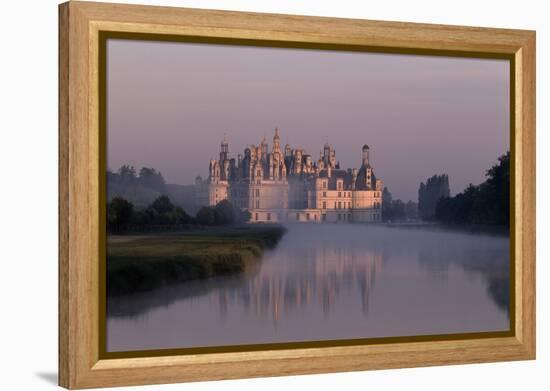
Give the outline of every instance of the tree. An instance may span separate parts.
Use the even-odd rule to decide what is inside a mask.
[[[133,212],[134,208],[132,203],[123,198],[119,197],[114,197],[111,201],[107,206],[108,222],[110,225],[114,225],[118,226],[123,225],[129,223],[132,217]]]
[[[236,222],[241,223],[245,223],[251,220],[251,213],[247,210],[238,210],[238,216]]]
[[[204,206],[197,212],[196,219],[197,223],[201,225],[214,225],[216,221],[215,212],[214,213],[214,208],[205,206]]]
[[[240,208],[236,207],[228,200],[221,200],[219,203],[212,207],[203,206],[198,212],[195,219],[198,224],[205,225],[227,225],[246,222],[250,220],[251,216],[250,212],[241,210]]]
[[[406,216],[405,209],[405,204],[403,201],[399,200],[394,200],[391,207],[392,211],[392,216],[393,220],[404,220]]]
[[[191,221],[191,217],[180,207],[175,207],[173,211],[169,212],[169,216],[172,224],[180,225],[185,224],[189,224]]]
[[[384,186],[382,197],[382,217],[383,221],[390,221],[393,219],[392,208],[392,195],[388,188]]]
[[[410,200],[406,203],[405,208],[405,212],[406,218],[412,220],[416,220],[418,217],[418,204]]]
[[[393,200],[392,194],[386,186],[383,190],[382,201],[382,221],[389,221],[404,220],[406,217],[406,207],[405,203],[401,200]]]
[[[235,209],[233,206],[228,200],[223,200],[216,204],[214,209],[215,215],[215,221],[216,225],[226,225],[235,223],[236,217]]]
[[[127,184],[131,184],[135,183],[137,179],[136,175],[136,171],[134,167],[128,165],[124,165],[119,168],[118,173],[121,183]]]
[[[160,192],[163,192],[165,188],[165,181],[161,173],[156,171],[154,168],[142,167],[139,173],[139,182],[142,186],[150,188]]]
[[[470,185],[462,192],[453,197],[444,197],[438,201],[435,216],[437,220],[447,223],[462,224],[481,224],[509,226],[510,212],[510,189],[509,166],[510,154],[508,152],[498,158],[498,163],[486,171],[487,180],[478,186]]]
[[[157,197],[151,204],[150,207],[156,211],[157,213],[162,214],[168,213],[173,211],[175,207],[168,196],[164,195]]]
[[[443,173],[442,175],[434,175],[427,179],[426,183],[421,182],[418,193],[418,212],[420,217],[424,220],[431,220],[435,218],[436,208],[437,204],[442,197],[450,197],[449,176]]]

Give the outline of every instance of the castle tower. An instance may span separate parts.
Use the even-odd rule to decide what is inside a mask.
[[[259,158],[259,160],[265,160],[267,159],[268,149],[268,144],[266,140],[265,136],[264,136],[260,145],[260,149],[261,155]]]
[[[328,141],[327,143],[325,143],[323,151],[323,158],[325,165],[328,165],[329,161],[330,154],[331,148],[329,144],[328,145]]]
[[[228,159],[229,150],[228,149],[228,144],[225,134],[224,137],[221,143],[220,154],[220,161],[224,161],[224,160]]]
[[[280,141],[279,131],[278,127],[276,128],[275,129],[275,134],[273,138],[273,151],[281,152]]]
[[[302,150],[300,149],[295,149],[294,152],[294,170],[293,174],[298,175],[302,173]]]
[[[329,157],[330,165],[332,168],[336,168],[336,159],[335,150],[333,149],[331,149],[330,154],[330,159]]]
[[[222,167],[223,171],[221,177],[221,179],[226,180],[226,181],[229,180],[230,170],[230,162],[228,159],[224,159],[222,164],[224,165]]]
[[[317,168],[318,172],[322,171],[325,167],[325,163],[323,159],[323,152],[324,151],[320,150],[319,158],[317,162]]]
[[[284,152],[285,158],[288,158],[292,156],[292,150],[289,144],[286,144],[285,147]]]
[[[362,149],[362,165],[366,167],[367,167],[370,165],[369,158],[369,146],[366,144],[365,144]]]

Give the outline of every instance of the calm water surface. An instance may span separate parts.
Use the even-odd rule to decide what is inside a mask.
[[[142,294],[108,299],[107,351],[117,351],[343,339],[509,330],[509,237],[444,230],[356,225],[297,225],[290,228],[275,250],[266,253],[264,259],[252,270],[239,276],[223,277],[177,285]]]

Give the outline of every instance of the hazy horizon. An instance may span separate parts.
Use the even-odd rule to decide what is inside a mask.
[[[448,173],[452,194],[462,191],[470,183],[477,184],[483,181],[485,172],[509,147],[509,62],[505,60],[479,59],[235,46],[122,40],[109,39],[107,47],[107,164],[112,171],[124,164],[153,167],[161,172],[168,183],[191,184],[196,176],[207,177],[209,160],[218,157],[221,139],[226,135],[231,156],[235,157],[251,144],[257,145],[265,135],[271,149],[274,128],[279,127],[282,145],[290,144],[292,148],[303,148],[316,161],[326,141],[333,146],[343,169],[360,166],[362,144],[369,144],[375,173],[396,198],[416,200],[419,182],[434,174]]]

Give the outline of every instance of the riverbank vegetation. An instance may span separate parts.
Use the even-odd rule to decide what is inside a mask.
[[[462,192],[452,197],[449,196],[440,198],[437,204],[435,212],[435,220],[448,224],[501,226],[509,227],[510,223],[510,153],[508,152],[498,158],[498,162],[486,172],[486,181],[477,186],[471,184]]]
[[[275,247],[286,231],[282,226],[272,225],[259,226],[238,226],[195,229],[186,233],[161,234],[145,236],[112,236],[108,238],[107,255],[107,294],[111,296],[147,291],[167,284],[243,272],[260,259],[266,250]]]
[[[250,218],[250,213],[235,207],[227,200],[223,200],[213,207],[205,206],[200,209],[195,216],[191,216],[179,206],[175,206],[167,195],[162,195],[155,199],[152,203],[145,207],[137,207],[131,202],[121,197],[114,197],[107,205],[107,230],[111,233],[152,232],[186,230],[193,229],[196,225],[211,226],[221,226],[246,223]]]
[[[392,195],[388,188],[384,186],[382,197],[382,221],[394,223],[394,222],[413,221],[417,220],[418,216],[418,204],[410,200],[405,203],[405,202],[399,199],[394,200]]]
[[[145,208],[160,196],[164,195],[168,196],[175,205],[182,208],[189,213],[193,215],[197,212],[199,207],[196,202],[196,186],[192,184],[190,185],[183,185],[166,183],[162,173],[154,168],[144,167],[137,169],[133,166],[125,164],[115,171],[107,170],[106,174],[107,190],[107,200],[110,201],[117,197],[127,200],[138,208]]]
[[[425,221],[431,221],[435,219],[436,213],[436,208],[438,203],[441,198],[450,197],[449,177],[445,174],[441,175],[434,175],[426,180],[426,182],[421,182],[418,191],[418,214],[421,219]]]

